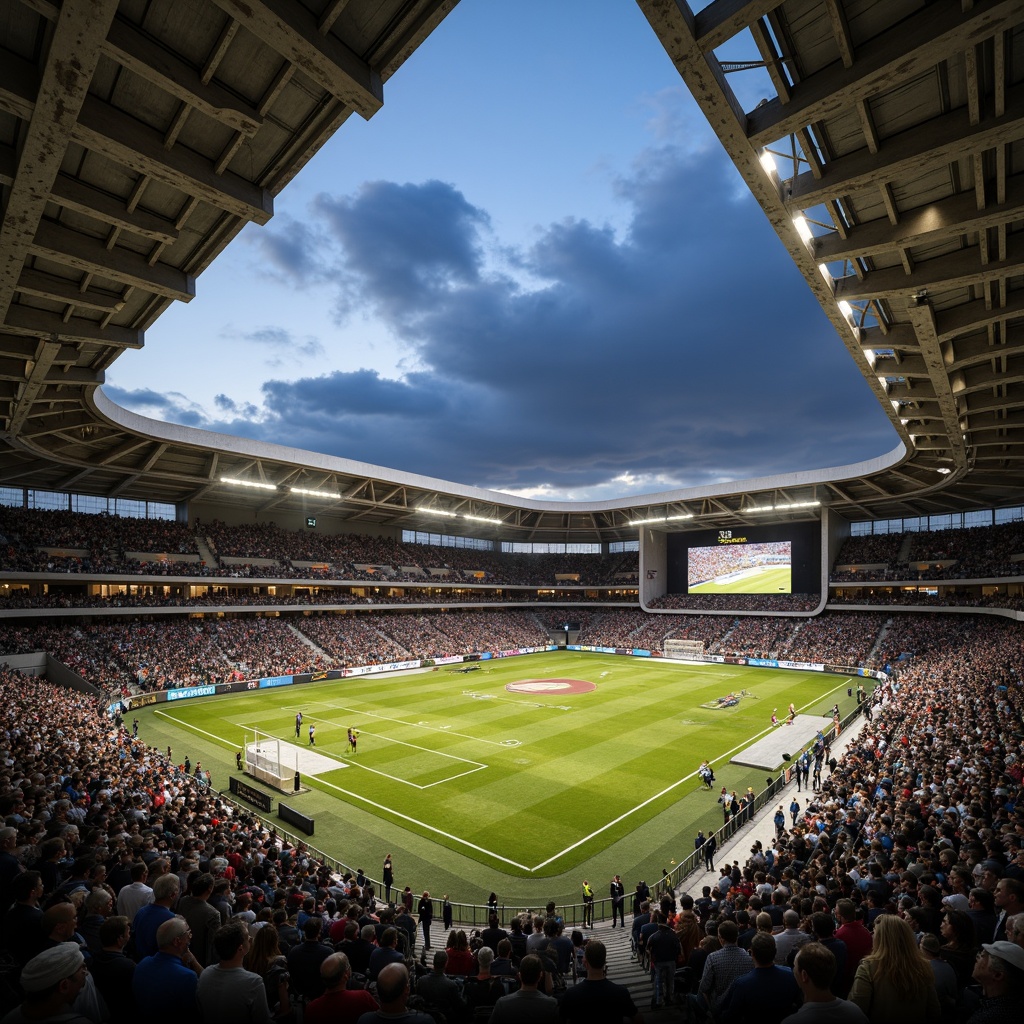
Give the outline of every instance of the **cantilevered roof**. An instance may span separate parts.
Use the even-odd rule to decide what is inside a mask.
[[[452,0],[0,0],[0,483],[171,502],[191,501],[328,512],[342,520],[523,539],[606,540],[635,536],[639,520],[657,520],[669,528],[752,523],[771,505],[774,518],[813,516],[819,502],[851,518],[909,516],[1024,502],[1024,10],[1021,0],[716,0],[696,13],[680,0],[635,0],[794,260],[886,412],[901,443],[889,457],[856,466],[600,503],[535,502],[402,472],[142,419],[111,404],[99,390],[105,370],[124,349],[142,346],[146,330],[173,301],[193,301],[201,273],[246,223],[270,220],[274,198],[351,114],[369,118],[382,106],[386,81],[454,6]],[[731,87],[732,75],[758,75],[766,95],[746,112]],[[444,513],[471,517],[445,528]],[[244,489],[222,478],[263,484]]]

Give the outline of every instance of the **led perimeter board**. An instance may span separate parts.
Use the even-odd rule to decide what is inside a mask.
[[[820,547],[821,543],[821,525],[816,521],[694,532],[672,533],[667,536],[667,592],[676,594],[727,593],[817,593],[821,586]]]

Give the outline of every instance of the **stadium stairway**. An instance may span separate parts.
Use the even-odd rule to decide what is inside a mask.
[[[216,567],[220,565],[210,546],[207,538],[200,533],[196,532],[195,537],[198,552],[205,565],[212,567]]]
[[[585,933],[591,938],[600,939],[607,948],[607,975],[609,979],[628,988],[634,1003],[642,1014],[646,1024],[660,1024],[671,1021],[684,1020],[683,1008],[679,1006],[654,1010],[650,1009],[653,988],[649,972],[645,972],[637,961],[632,958],[630,944],[630,925],[631,915],[627,914],[627,927],[612,928],[608,921],[600,922]]]
[[[333,664],[337,660],[321,648],[310,638],[293,625],[287,624],[288,628],[296,637],[301,642],[326,661]]]

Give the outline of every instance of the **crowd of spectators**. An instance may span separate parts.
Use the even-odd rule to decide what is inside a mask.
[[[837,568],[829,578],[835,583],[865,581],[981,579],[1024,575],[1024,523],[1013,522],[990,526],[852,537],[845,541],[836,560]]]
[[[0,568],[15,572],[59,574],[354,581],[382,584],[483,583],[493,586],[637,586],[639,554],[524,554],[402,543],[392,538],[311,530],[288,530],[272,522],[228,525],[220,521],[185,523],[63,511],[17,509],[0,505]]]
[[[978,592],[976,588],[944,588],[944,593],[936,594],[914,589],[904,589],[864,587],[855,589],[845,587],[841,592],[830,595],[829,605],[850,604],[873,604],[895,606],[907,606],[997,608],[1024,610],[1024,595],[998,591],[985,594]]]
[[[0,609],[158,609],[181,608],[276,607],[391,606],[422,605],[435,607],[453,604],[539,604],[566,603],[612,604],[628,600],[622,595],[562,589],[538,591],[506,589],[499,591],[481,587],[392,587],[358,588],[342,587],[293,587],[277,584],[274,594],[263,593],[260,587],[206,587],[204,593],[185,593],[186,586],[149,585],[143,584],[123,593],[92,594],[56,587],[43,594],[33,594],[28,587],[0,588]]]
[[[111,693],[140,692],[424,658],[452,657],[546,645],[565,622],[555,613],[526,610],[454,611],[333,614],[202,619],[124,617],[42,623],[12,620],[0,624],[0,655],[48,651],[86,680]],[[812,661],[813,655],[850,665],[862,664],[881,632],[885,619],[870,613],[827,613],[812,620],[777,617],[667,616],[622,609],[574,613],[579,644],[663,651],[666,638],[704,640],[707,652]]]
[[[739,620],[719,642],[749,656],[765,650],[857,653],[890,673],[871,699],[871,718],[781,827],[751,848],[750,859],[683,881],[682,890],[637,906],[631,926],[659,975],[659,999],[673,991],[658,962],[691,967],[694,1012],[710,1009],[723,1024],[746,1019],[758,970],[794,967],[793,982],[760,991],[757,1016],[779,1021],[805,998],[837,1013],[846,998],[877,1024],[899,1004],[899,1019],[986,1022],[1016,1019],[1024,982],[1024,819],[1021,721],[1024,714],[1024,637],[1017,623],[989,617],[847,614],[781,626],[779,619]],[[216,796],[203,774],[193,774],[104,715],[102,701],[0,667],[0,947],[9,960],[0,977],[8,1002],[33,993],[60,940],[81,941],[81,954],[102,963],[113,933],[128,938],[127,920],[114,914],[163,902],[186,916],[191,930],[180,957],[199,974],[227,956],[211,936],[221,921],[238,919],[253,936],[267,927],[287,960],[294,994],[318,997],[319,972],[302,969],[315,943],[320,961],[345,942],[354,954],[365,916],[369,948],[392,949],[388,915],[373,914],[365,878],[342,877]],[[212,655],[206,626],[181,636],[162,623],[143,641],[126,634],[123,644],[148,658],[167,643],[193,672],[186,647],[198,660]],[[285,633],[275,630],[264,640],[246,635],[243,621],[219,639],[268,659],[296,656]],[[451,614],[429,628],[473,645],[473,629],[495,634],[495,619]],[[542,624],[503,620],[503,641],[515,639],[518,626]],[[880,1005],[871,993],[893,983],[898,994]],[[75,1006],[92,1021],[112,1020],[111,1012]],[[486,973],[491,959],[478,954],[473,967]],[[453,938],[453,957],[474,944]],[[280,1010],[280,974],[272,987]],[[216,658],[202,677],[221,671]],[[269,976],[274,955],[261,959]],[[659,937],[671,930],[679,944]],[[92,984],[107,984],[101,970]]]
[[[811,593],[772,594],[683,594],[668,593],[650,601],[649,606],[653,608],[694,611],[740,611],[767,612],[771,611],[786,612],[813,611],[820,604],[820,595]]]

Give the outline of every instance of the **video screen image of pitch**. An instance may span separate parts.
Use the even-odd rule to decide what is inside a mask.
[[[754,593],[792,593],[792,545],[789,540],[754,543],[733,543],[689,548],[687,555],[688,592],[729,594]]]

